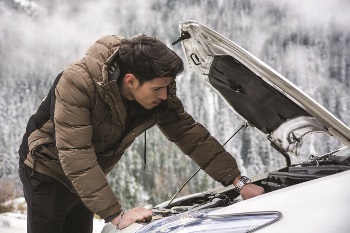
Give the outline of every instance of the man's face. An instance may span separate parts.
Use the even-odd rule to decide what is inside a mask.
[[[166,100],[168,96],[167,90],[167,86],[169,85],[173,78],[167,77],[163,78],[155,78],[149,81],[145,81],[141,86],[139,82],[137,79],[136,79],[134,84],[130,90],[130,93],[133,99],[137,101],[140,105],[146,109],[151,109],[159,104],[162,100]]]

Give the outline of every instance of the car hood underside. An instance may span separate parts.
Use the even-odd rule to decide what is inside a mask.
[[[254,56],[233,42],[214,31],[194,21],[180,22],[181,37],[179,38],[189,65],[197,75],[210,84],[235,112],[242,117],[252,126],[256,128],[270,140],[274,148],[278,149],[284,156],[288,157],[292,154],[297,156],[304,141],[310,134],[315,132],[328,134],[335,137],[345,145],[350,147],[350,129],[338,119],[276,71]]]

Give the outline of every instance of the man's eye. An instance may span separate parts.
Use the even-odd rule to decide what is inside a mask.
[[[154,88],[154,90],[158,91],[159,90],[162,88]]]

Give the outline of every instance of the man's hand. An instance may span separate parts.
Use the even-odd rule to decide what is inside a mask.
[[[119,226],[119,229],[122,229],[128,226],[133,223],[138,222],[149,222],[151,221],[153,212],[151,210],[143,208],[144,207],[136,207],[136,208],[129,210],[125,211],[125,212],[120,222],[119,221],[119,220],[121,216],[119,215],[110,222],[117,226],[118,222],[119,222]]]
[[[261,187],[251,183],[244,185],[240,191],[240,193],[242,197],[244,200],[247,199],[260,195],[264,193],[264,189]]]
[[[243,186],[240,191],[240,193],[242,197],[244,200],[247,199],[260,195],[264,193],[264,189],[261,187],[251,183],[250,183],[243,185]],[[242,176],[237,176],[234,180],[233,184],[236,186],[241,177]]]

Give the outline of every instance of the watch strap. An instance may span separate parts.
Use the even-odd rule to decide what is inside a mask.
[[[235,185],[235,190],[239,193],[242,188],[245,184],[251,183],[251,181],[248,177],[244,176],[241,176],[241,177],[238,182],[236,186]]]

